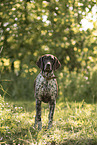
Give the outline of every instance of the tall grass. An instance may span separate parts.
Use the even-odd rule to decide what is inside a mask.
[[[88,104],[83,101],[79,103],[73,102],[65,102],[57,103],[55,111],[53,125],[52,129],[48,130],[47,131],[48,115],[49,112],[48,105],[42,104],[42,122],[43,126],[41,131],[38,131],[37,128],[34,128],[35,110],[35,102],[28,101],[16,102],[5,102],[3,98],[0,95],[0,143],[1,145],[6,144],[37,144],[41,145],[43,144],[47,144],[72,145],[96,145],[97,143],[97,108],[96,104]]]

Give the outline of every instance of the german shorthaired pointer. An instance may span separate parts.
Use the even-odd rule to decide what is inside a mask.
[[[51,128],[52,126],[53,117],[55,105],[56,103],[56,98],[58,93],[58,89],[57,84],[56,77],[53,72],[55,70],[59,68],[61,64],[60,63],[58,59],[54,56],[49,54],[46,54],[39,58],[38,62],[37,60],[37,65],[41,70],[41,71],[38,75],[34,83],[35,94],[36,102],[36,110],[35,125],[34,125],[35,127],[38,123],[38,129],[40,130],[42,129],[41,114],[41,103],[42,101],[46,103],[49,103],[50,112],[49,113],[49,119],[48,128]]]

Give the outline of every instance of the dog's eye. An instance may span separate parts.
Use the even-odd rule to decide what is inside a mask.
[[[47,60],[47,57],[44,57],[43,59],[44,61]]]
[[[51,58],[51,62],[52,61],[55,59]]]
[[[55,60],[51,59],[51,63],[55,62],[53,61]]]

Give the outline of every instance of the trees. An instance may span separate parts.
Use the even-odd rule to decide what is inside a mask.
[[[11,1],[7,0],[8,1],[2,1],[1,4],[1,31],[2,35],[1,40],[2,38],[1,46],[3,46],[3,52],[0,54],[4,57],[10,58],[12,61],[10,62],[14,62],[14,60],[19,60],[21,63],[25,57],[35,62],[37,57],[45,53],[52,53],[57,56],[58,56],[61,61],[63,65],[67,65],[68,66],[70,70],[72,70],[76,67],[79,68],[80,64],[80,63],[77,58],[79,54],[79,50],[83,51],[83,47],[85,39],[85,32],[80,31],[81,26],[80,22],[84,15],[86,15],[86,9],[87,7],[90,12],[95,3],[93,0],[91,1],[82,1],[68,0],[64,1],[64,0],[37,1],[31,1],[31,2],[20,0]]]
[[[87,56],[91,55],[92,51],[94,51],[93,46],[94,48],[96,41],[92,39],[96,36],[90,30],[84,31],[80,31],[82,26],[80,22],[86,14],[91,11],[92,7],[97,3],[94,0],[90,1],[91,0],[86,1],[82,0],[44,0],[46,1],[40,0],[11,0],[13,1],[8,0],[4,0],[0,2],[0,7],[1,13],[0,11],[1,29],[1,39],[0,46],[2,50],[0,55],[1,67],[1,72],[6,74],[6,67],[4,63],[4,57],[10,62],[7,66],[7,72],[9,72],[22,77],[29,75],[33,76],[36,70],[35,63],[38,57],[46,53],[50,53],[58,57],[62,65],[62,70],[65,66],[69,68],[69,71],[73,71],[75,69],[78,73],[82,65],[85,70],[88,65],[89,59]],[[88,8],[88,12],[87,11]]]

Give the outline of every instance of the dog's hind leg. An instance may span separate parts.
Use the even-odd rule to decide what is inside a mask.
[[[49,119],[48,128],[49,130],[52,126],[53,116],[55,107],[56,101],[54,99],[53,101],[51,100],[49,104],[50,111],[49,114]]]

